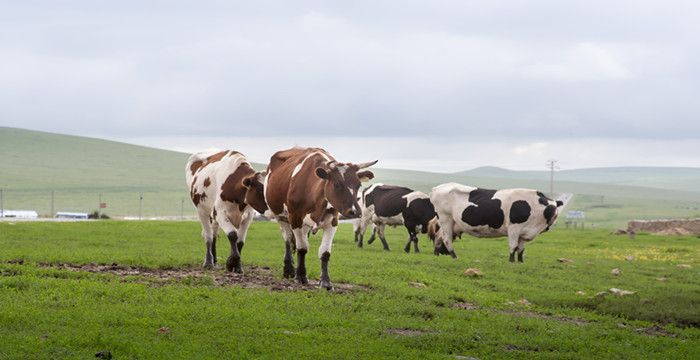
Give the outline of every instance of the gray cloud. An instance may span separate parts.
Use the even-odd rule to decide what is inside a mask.
[[[47,2],[5,2],[0,19],[0,117],[3,125],[82,134],[99,134],[125,138],[137,136],[295,136],[299,135],[428,137],[441,138],[520,138],[535,141],[551,138],[699,139],[700,77],[693,66],[700,52],[693,36],[700,32],[695,16],[700,9],[696,2],[610,1],[516,1],[466,2],[462,1],[244,2]]]

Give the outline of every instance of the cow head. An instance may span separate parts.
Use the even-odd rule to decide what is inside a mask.
[[[256,172],[255,174],[245,177],[242,181],[244,186],[246,187],[245,202],[257,211],[262,214],[268,209],[268,207],[264,197],[264,188],[263,183],[266,172]]]
[[[357,199],[358,192],[361,182],[367,181],[375,177],[371,171],[364,169],[377,163],[377,159],[376,161],[359,164],[330,162],[320,167],[316,167],[316,175],[320,178],[324,180],[324,189],[325,197],[332,207],[339,211],[343,216],[351,218],[359,216],[361,212]]]

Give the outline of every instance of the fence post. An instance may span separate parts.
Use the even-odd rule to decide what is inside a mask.
[[[139,220],[142,220],[142,208],[143,194],[141,193],[139,197]]]

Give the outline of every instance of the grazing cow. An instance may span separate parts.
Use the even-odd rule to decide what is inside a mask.
[[[229,240],[231,247],[230,255],[227,260],[226,265],[228,271],[242,272],[240,259],[248,228],[256,212],[264,213],[268,208],[265,202],[262,183],[265,174],[254,170],[243,154],[235,151],[228,150],[215,153],[200,153],[194,154],[189,158],[186,169],[186,181],[190,191],[190,195],[202,226],[202,235],[206,244],[206,253],[203,267],[207,268],[216,266],[217,261],[216,250],[216,239],[220,227],[224,230]]]
[[[438,223],[428,232],[435,241],[435,254],[446,253],[456,258],[452,245],[453,238],[464,232],[477,237],[497,237],[508,236],[510,248],[510,261],[514,262],[516,249],[518,253],[518,261],[522,263],[525,243],[532,240],[539,234],[548,230],[557,218],[562,202],[549,199],[542,193],[536,190],[520,189],[491,190],[472,187],[454,183],[448,183],[434,187],[430,197],[438,216]]]
[[[376,163],[377,161],[362,164],[342,163],[338,162],[325,150],[318,148],[292,148],[275,153],[271,158],[264,184],[266,202],[279,223],[285,242],[284,277],[295,277],[298,282],[304,284],[309,283],[306,274],[305,256],[309,248],[308,234],[323,229],[323,234],[318,253],[321,263],[320,287],[330,290],[332,286],[328,273],[328,264],[331,252],[332,241],[337,228],[339,214],[348,217],[360,216],[360,208],[356,200],[361,181],[366,181],[375,177],[371,171],[359,171]],[[295,241],[297,256],[296,275],[292,257],[292,241]]]
[[[419,252],[417,233],[427,233],[429,221],[436,217],[436,212],[429,198],[425,193],[404,187],[380,184],[373,184],[363,190],[359,202],[362,209],[362,216],[356,221],[355,232],[355,240],[358,247],[362,247],[365,230],[369,224],[373,224],[372,235],[368,241],[370,245],[373,241],[377,232],[385,250],[390,250],[383,233],[386,225],[394,226],[404,225],[408,231],[410,237],[403,251],[410,252],[411,243],[413,242],[415,252]]]

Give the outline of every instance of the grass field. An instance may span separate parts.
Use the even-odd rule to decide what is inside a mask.
[[[179,358],[425,358],[447,359],[459,356],[481,358],[628,358],[689,359],[700,353],[700,239],[689,236],[670,237],[638,235],[636,239],[610,235],[605,231],[552,231],[539,237],[525,249],[525,264],[508,264],[506,240],[463,237],[455,243],[458,259],[433,256],[427,240],[421,238],[422,253],[409,255],[400,251],[406,235],[398,229],[387,230],[392,252],[383,252],[377,243],[357,249],[352,240],[350,225],[341,224],[334,244],[329,273],[339,291],[299,288],[281,279],[283,244],[275,223],[253,223],[243,254],[245,276],[236,277],[219,270],[199,272],[204,247],[197,222],[133,222],[107,221],[74,223],[0,223],[0,358],[93,358],[97,351],[109,351],[116,359]],[[64,264],[96,266],[89,263],[139,267],[130,276],[69,270]],[[253,276],[289,287],[267,286],[264,281],[249,289],[235,284],[248,284]],[[310,279],[318,280],[319,260],[313,255],[308,261]],[[628,296],[595,295],[614,287],[636,293]],[[470,266],[481,270],[484,276],[473,278],[462,275]],[[176,279],[160,275],[190,269],[189,275]],[[219,244],[219,262],[224,260],[229,244]],[[318,234],[311,241],[314,254],[320,240]],[[611,274],[613,267],[622,270],[618,277]],[[572,262],[558,262],[558,258],[569,258]]]

